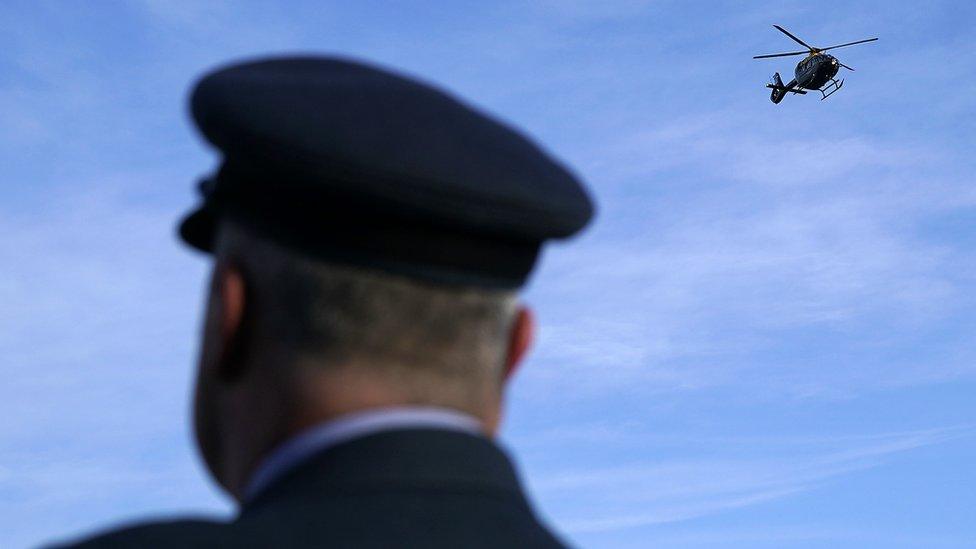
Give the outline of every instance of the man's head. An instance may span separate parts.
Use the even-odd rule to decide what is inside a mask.
[[[262,455],[300,429],[356,410],[400,405],[425,405],[452,408],[480,418],[488,435],[498,427],[504,385],[529,345],[533,326],[529,312],[518,304],[514,293],[527,282],[544,242],[573,236],[589,222],[594,207],[582,185],[570,171],[518,131],[430,85],[390,71],[347,60],[323,57],[289,57],[234,64],[204,76],[190,98],[192,115],[203,136],[222,153],[220,168],[199,187],[204,201],[179,226],[184,241],[215,256],[197,389],[195,426],[202,453],[218,481],[236,497]]]
[[[199,366],[195,408],[197,442],[214,476],[232,494],[238,497],[249,474],[268,450],[302,428],[352,412],[387,406],[419,405],[451,408],[479,418],[487,434],[494,434],[500,420],[503,388],[530,344],[533,328],[531,316],[512,291],[429,284],[394,275],[312,259],[227,219],[221,224],[214,250],[215,258]]]

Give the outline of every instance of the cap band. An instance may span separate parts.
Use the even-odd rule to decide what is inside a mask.
[[[415,216],[406,216],[391,207],[378,203],[366,204],[364,200],[335,192],[324,186],[314,193],[278,182],[273,193],[242,170],[224,164],[215,179],[204,180],[200,189],[204,196],[204,205],[181,224],[181,234],[186,241],[203,251],[211,251],[218,218],[225,215],[245,222],[256,231],[280,243],[325,260],[384,270],[437,283],[505,288],[516,288],[524,284],[537,258],[541,243],[497,234],[482,234]]]

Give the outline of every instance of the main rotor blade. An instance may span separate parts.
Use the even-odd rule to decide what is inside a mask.
[[[773,25],[776,29],[782,32],[788,36],[792,39],[810,50],[815,50],[817,49],[807,44],[800,39],[789,32],[780,26],[778,25]]]
[[[876,37],[874,38],[868,39],[842,44],[820,49],[819,51],[826,51],[832,49],[854,45],[869,42],[876,41],[879,39]]]
[[[773,54],[754,56],[753,59],[771,58],[776,57],[780,57],[800,55],[805,55],[810,53],[807,51],[802,51],[798,52],[794,52]]]
[[[855,70],[851,67],[839,62],[838,60],[838,65],[847,69],[851,71],[853,71]]]

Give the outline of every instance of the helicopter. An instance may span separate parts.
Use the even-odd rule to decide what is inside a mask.
[[[841,67],[854,71],[854,69],[842,63],[837,58],[823,52],[833,49],[879,40],[877,37],[832,46],[824,48],[814,48],[778,25],[772,25],[777,29],[807,49],[807,51],[792,52],[754,56],[753,59],[806,55],[808,56],[800,61],[795,68],[795,78],[785,85],[777,71],[773,77],[773,81],[765,85],[772,90],[770,98],[774,104],[780,103],[787,93],[806,95],[807,90],[814,90],[821,91],[823,101],[842,87],[844,80],[838,80],[834,78]]]

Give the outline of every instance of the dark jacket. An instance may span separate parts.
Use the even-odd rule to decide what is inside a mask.
[[[480,437],[445,430],[417,429],[385,432],[350,441],[325,450],[282,476],[244,506],[235,520],[225,523],[201,520],[183,520],[142,524],[96,536],[69,547],[87,548],[118,547],[227,547],[486,548],[556,548],[564,545],[540,523],[527,502],[509,458],[492,442]]]

